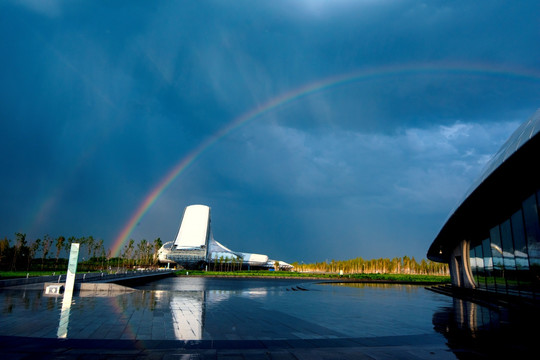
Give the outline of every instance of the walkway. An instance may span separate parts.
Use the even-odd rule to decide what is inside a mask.
[[[152,281],[159,278],[173,275],[173,270],[161,269],[159,270],[121,271],[109,274],[104,272],[82,273],[76,274],[76,284],[87,283],[115,283],[125,285],[132,283],[138,283],[148,281]],[[66,275],[53,275],[49,276],[42,276],[14,279],[0,280],[0,289],[5,288],[13,289],[17,288],[36,289],[42,289],[45,283],[65,283],[66,279]]]

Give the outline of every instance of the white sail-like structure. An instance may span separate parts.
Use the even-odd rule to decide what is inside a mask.
[[[203,205],[193,205],[186,207],[177,236],[173,244],[174,249],[178,250],[202,248],[206,246],[211,233],[210,220],[210,207]]]
[[[176,238],[173,242],[168,242],[163,245],[158,254],[159,261],[163,263],[175,263],[185,267],[201,267],[202,265],[214,262],[234,262],[246,267],[274,268],[276,262],[269,259],[268,255],[239,252],[231,250],[214,239],[212,233],[211,225],[210,208],[205,205],[191,205],[185,208],[179,229]],[[288,270],[292,269],[292,265],[279,261],[279,268]]]

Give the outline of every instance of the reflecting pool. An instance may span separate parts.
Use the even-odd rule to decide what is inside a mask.
[[[1,317],[0,335],[51,338],[62,336],[71,339],[199,340],[227,340],[334,339],[401,337],[411,336],[421,342],[423,338],[451,346],[457,341],[476,338],[484,331],[499,330],[512,321],[502,309],[491,309],[426,290],[423,286],[406,285],[342,283],[322,283],[315,281],[280,279],[252,279],[185,277],[170,277],[141,286],[130,292],[99,296],[83,293],[73,296],[68,314],[62,304],[62,297],[48,296],[37,290],[0,290]]]

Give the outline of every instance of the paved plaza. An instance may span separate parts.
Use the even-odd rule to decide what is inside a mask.
[[[259,279],[216,279],[185,277],[163,279],[136,287],[133,292],[113,293],[82,292],[74,297],[69,309],[62,308],[62,296],[45,296],[41,290],[0,290],[2,309],[0,332],[1,359],[51,358],[72,359],[138,358],[143,359],[376,359],[455,359],[457,355],[469,354],[477,358],[490,355],[491,346],[469,340],[471,333],[477,337],[485,326],[481,319],[497,319],[498,312],[428,291],[421,286],[369,284],[321,284],[314,281]],[[514,352],[527,351],[518,344],[507,348]],[[58,338],[61,332],[65,338]]]
[[[126,359],[276,359],[304,359],[308,360],[329,359],[456,359],[455,355],[436,336],[430,335],[414,336],[370,338],[291,340],[254,340],[250,341],[238,340],[169,341],[117,340],[93,340],[71,339],[64,340],[41,338],[7,337],[0,336],[0,346],[3,350],[2,359],[101,359],[117,358]]]

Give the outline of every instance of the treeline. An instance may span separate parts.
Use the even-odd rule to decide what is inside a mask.
[[[54,239],[47,235],[42,238],[28,239],[24,233],[16,233],[14,242],[6,237],[0,240],[0,270],[9,271],[46,271],[66,270],[70,251],[72,243],[79,243],[79,271],[103,270],[114,267],[132,267],[136,266],[147,267],[157,265],[157,254],[162,245],[162,241],[158,238],[151,242],[144,239],[136,243],[132,238],[124,247],[120,257],[112,257],[111,250],[105,248],[103,239],[95,239],[91,236],[85,237],[68,237],[60,236]]]
[[[414,257],[403,256],[391,259],[385,258],[366,260],[360,257],[348,260],[335,260],[306,264],[296,262],[292,263],[296,271],[307,272],[324,272],[337,273],[341,271],[345,274],[370,273],[387,274],[411,274],[434,275],[449,275],[448,264],[435,262],[423,259],[418,263]]]
[[[124,247],[121,256],[121,260],[125,262],[124,266],[154,266],[158,264],[158,252],[163,244],[160,238],[156,238],[153,242],[150,242],[145,239],[140,240],[137,244],[132,238]]]
[[[60,236],[54,239],[47,235],[42,238],[28,240],[25,233],[16,233],[14,242],[8,238],[0,239],[0,270],[7,271],[62,271],[67,269],[68,257],[72,243],[80,243],[78,271],[104,270],[116,268],[153,267],[158,265],[158,252],[162,245],[160,237],[151,242],[143,239],[138,242],[132,239],[125,245],[119,257],[112,257],[111,250],[105,248],[104,241],[95,239],[91,236],[85,237],[68,237]],[[295,271],[303,272],[338,273],[342,270],[344,274],[356,274],[361,273],[443,275],[449,275],[448,265],[422,259],[419,264],[414,257],[403,256],[391,259],[385,258],[366,260],[360,257],[349,260],[334,260],[307,264],[295,262],[291,264]],[[242,268],[242,262],[221,257],[209,263],[209,270],[220,271],[232,271]]]

